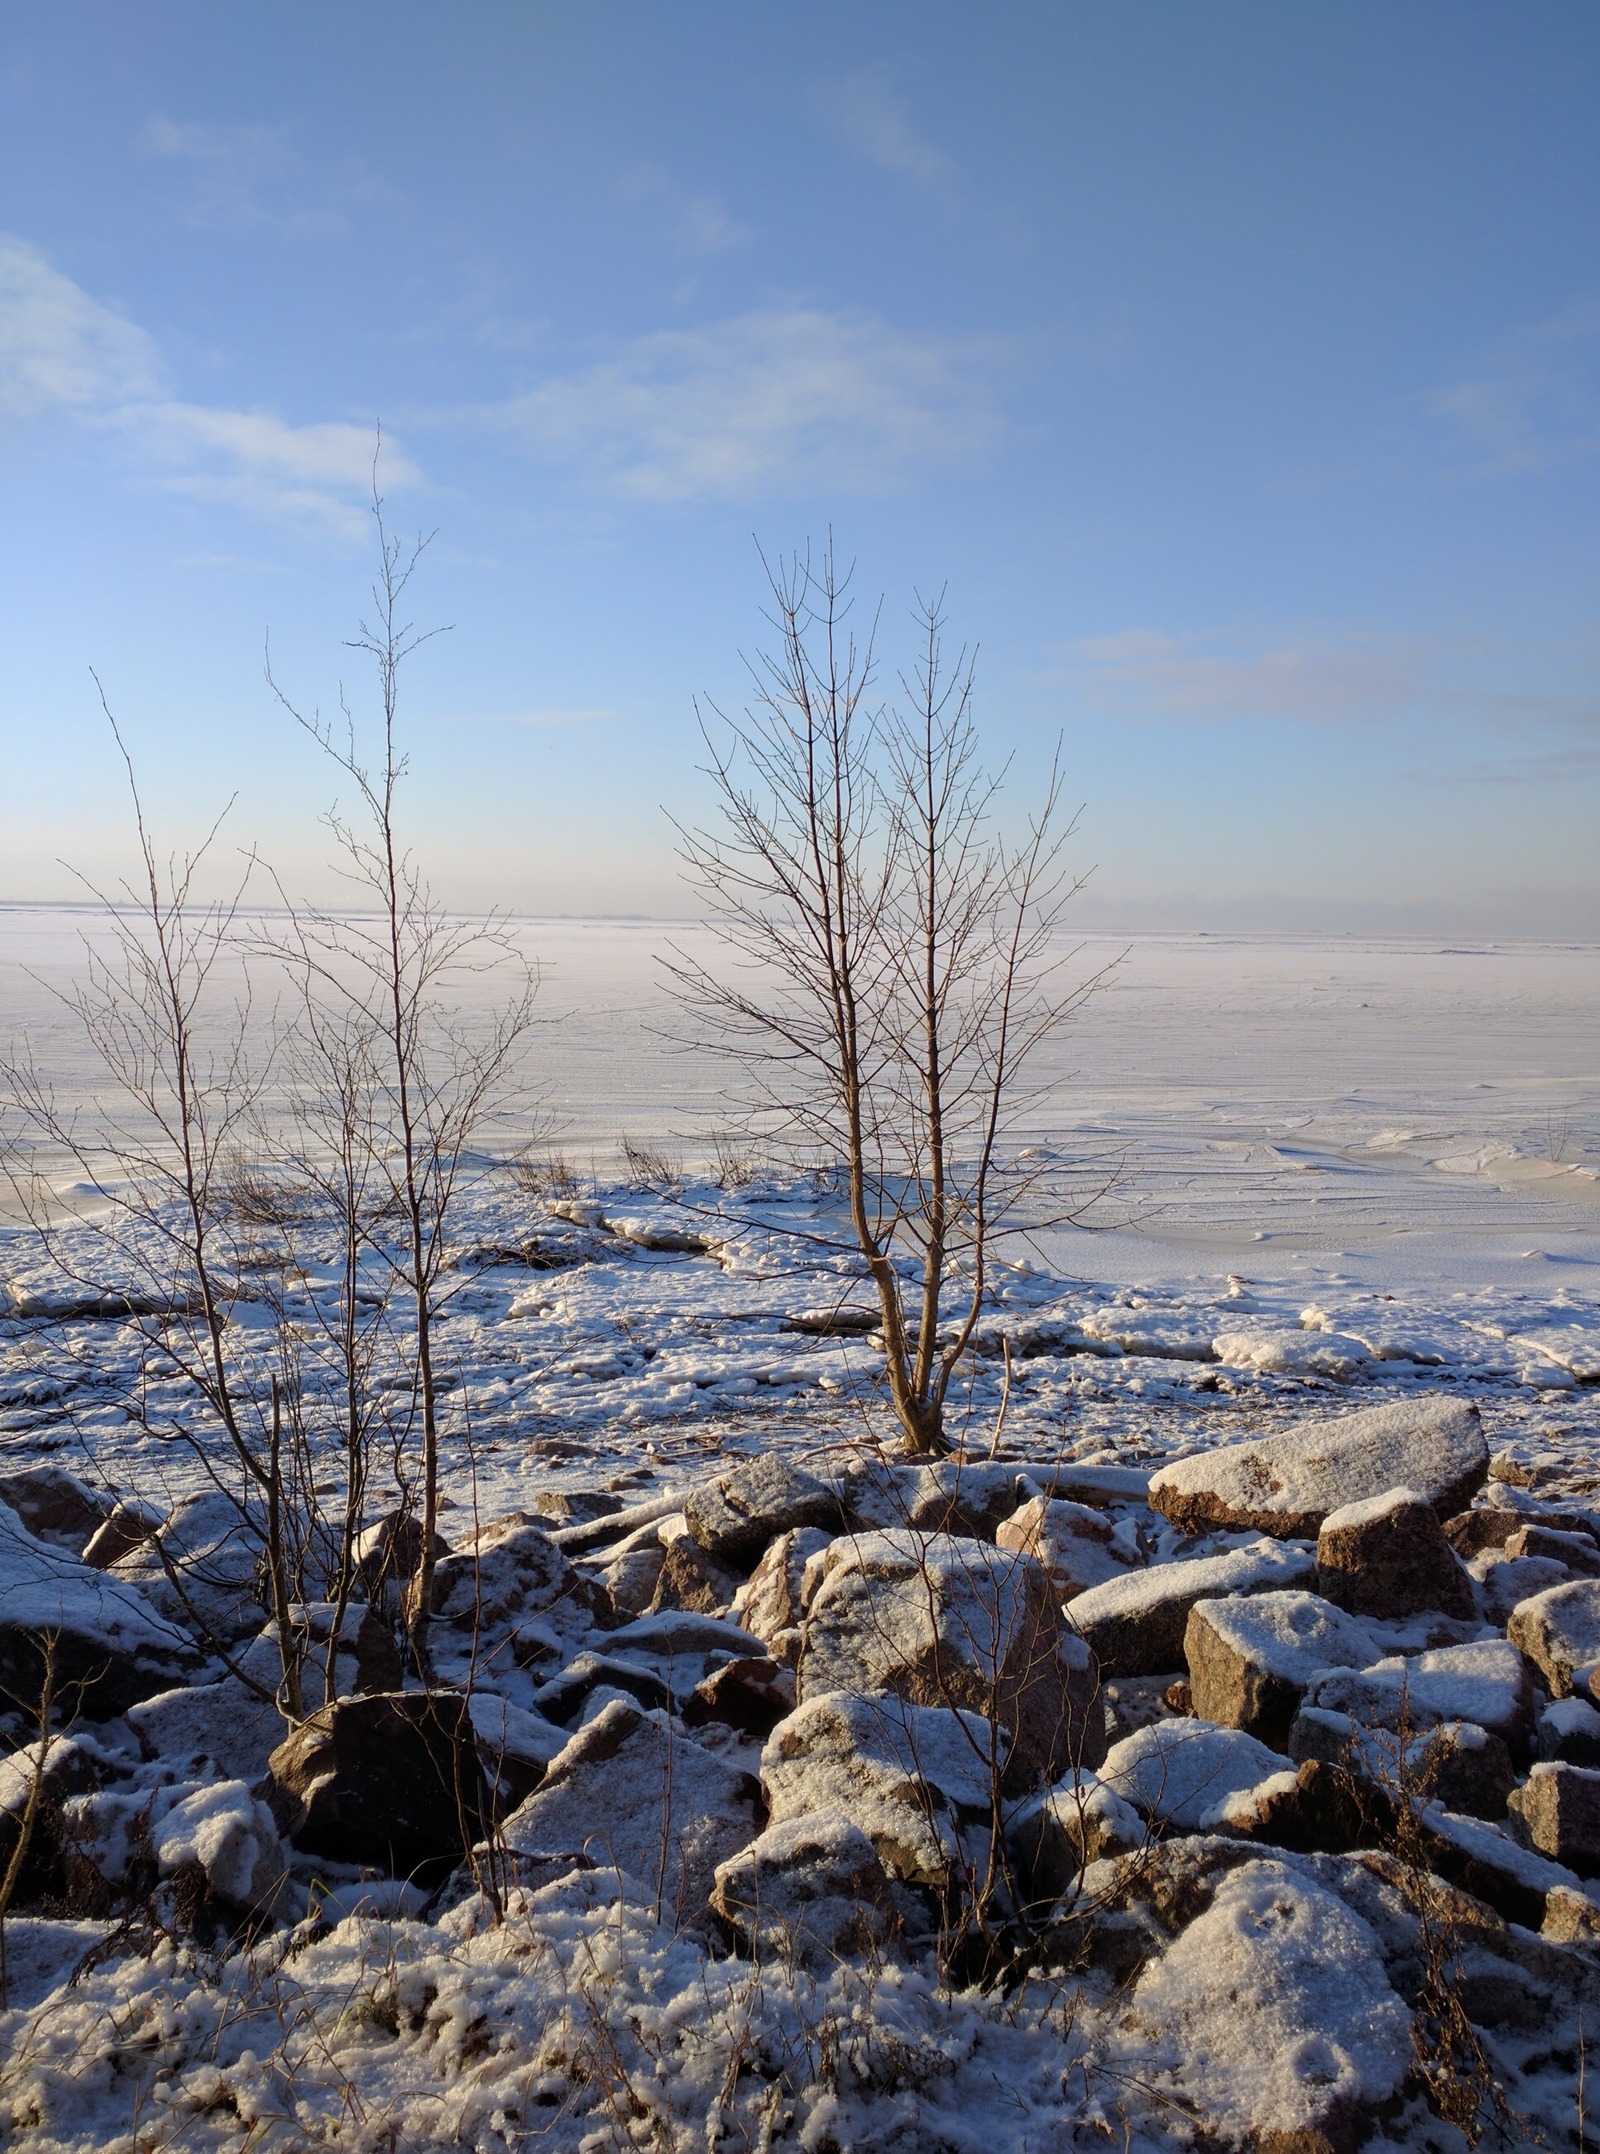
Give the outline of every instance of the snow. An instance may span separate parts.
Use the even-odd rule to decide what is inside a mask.
[[[1144,1815],[1189,1832],[1225,1831],[1235,1815],[1247,1815],[1264,1795],[1294,1786],[1295,1771],[1285,1771],[1283,1757],[1245,1732],[1187,1718],[1154,1723],[1136,1731],[1109,1749],[1099,1777]]]
[[[1224,2134],[1258,2144],[1273,2134],[1307,2133],[1365,2112],[1395,2094],[1411,2065],[1410,2015],[1389,1986],[1375,1937],[1366,1923],[1335,1897],[1275,1861],[1250,1862],[1222,1880],[1212,1904],[1141,1978],[1133,1991],[1132,2014],[1159,2061],[1155,2071]]]
[[[1547,945],[1449,954],[1425,943],[1138,936],[1116,983],[1055,1046],[1018,1138],[1083,1182],[1128,1165],[1091,1227],[1043,1229],[1004,1252],[982,1320],[986,1350],[952,1398],[952,1421],[981,1452],[995,1433],[1008,1338],[1012,1385],[998,1460],[1033,1492],[1095,1503],[1130,1561],[1146,1542],[1156,1564],[1074,1600],[1171,1594],[1175,1570],[1300,1583],[1310,1551],[1224,1531],[1187,1535],[1144,1508],[1148,1478],[1171,1464],[1332,1422],[1374,1403],[1470,1402],[1521,1503],[1572,1509],[1600,1486],[1593,1386],[1600,1376],[1600,1132],[1587,1123],[1600,1004],[1600,952]],[[929,1966],[754,1968],[654,1924],[652,1901],[605,1868],[514,1891],[498,1928],[475,1899],[440,1910],[407,1886],[292,1866],[290,1900],[321,1908],[318,1921],[209,1958],[174,1943],[104,1960],[64,1987],[103,1929],[13,1916],[5,2101],[39,2154],[119,2144],[137,2113],[157,2140],[197,2147],[317,2142],[359,2103],[371,2138],[404,2149],[606,2144],[623,2085],[640,2135],[680,2144],[756,2144],[774,2056],[800,2143],[1011,2150],[1173,2143],[1171,2099],[1203,2101],[1222,2139],[1293,2130],[1319,2101],[1382,2102],[1408,2054],[1358,1919],[1286,1864],[1249,1863],[1167,1953],[1112,2010],[1048,1984],[993,2001],[948,1987]],[[442,1325],[444,1532],[459,1549],[476,1521],[531,1508],[544,1491],[608,1488],[628,1506],[644,1563],[694,1483],[773,1449],[827,1478],[857,1458],[877,1403],[868,1341],[792,1328],[803,1314],[866,1305],[857,1266],[837,1250],[839,1191],[764,1163],[749,1187],[724,1192],[700,1168],[726,1112],[724,1067],[662,1043],[648,923],[531,922],[523,932],[546,969],[535,1077],[581,1188],[547,1215],[487,1155],[473,1163],[452,1234],[464,1257]],[[62,1459],[98,1491],[170,1504],[205,1487],[176,1433],[195,1424],[186,1394],[150,1363],[140,1325],[112,1316],[38,1322],[0,1316],[0,1463]],[[986,1730],[958,1715],[820,1697],[787,1724],[807,1742],[766,1764],[777,1812],[843,1808],[913,1875],[936,1876],[989,1796]],[[269,1720],[222,1740],[226,1684],[150,1701],[143,1729],[158,1754],[95,1846],[155,1819],[163,1862],[200,1861],[238,1892],[271,1855],[247,1789]],[[72,1103],[92,1104],[95,1082],[18,962],[67,978],[88,913],[0,907],[0,996]],[[1404,1663],[1414,1709],[1495,1722],[1514,1678],[1424,1649]],[[538,1759],[568,1736],[529,1713],[535,1677],[497,1668],[473,1709],[481,1743]],[[0,1227],[0,1307],[68,1293],[26,1232]],[[649,1837],[571,1797],[559,1836],[656,1872]],[[71,1590],[174,1637],[150,1589],[73,1567]],[[625,1186],[621,1132],[679,1155],[685,1180],[667,1195]],[[337,1279],[333,1251],[309,1242],[289,1313],[313,1335]],[[102,1199],[49,1159],[71,1254],[88,1255]],[[551,1538],[591,1577],[617,1556],[612,1523]],[[262,1307],[239,1302],[231,1336],[258,1377],[272,1365]],[[683,1755],[706,1802],[761,1754],[731,1744],[710,1773]],[[504,1261],[537,1237],[572,1261],[561,1270]],[[174,1782],[174,1761],[208,1747],[221,1777]],[[1394,1653],[1361,1676],[1382,1703],[1396,1695]],[[670,1627],[624,1648],[660,1658],[689,1634]],[[1540,1159],[1564,1118],[1574,1123],[1569,1160]],[[919,1765],[940,1789],[932,1818],[914,1786]],[[533,1131],[507,1123],[494,1147],[509,1151]],[[661,1765],[647,1738],[636,1779]]]

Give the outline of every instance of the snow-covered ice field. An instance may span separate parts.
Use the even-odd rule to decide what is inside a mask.
[[[1021,1448],[1149,1458],[1211,1442],[1316,1395],[1411,1383],[1464,1385],[1487,1404],[1504,1442],[1558,1448],[1576,1473],[1600,1466],[1590,1385],[1600,1369],[1600,950],[1591,945],[1185,935],[1083,938],[1076,965],[1111,976],[1049,1049],[1022,1140],[1056,1154],[1068,1185],[1086,1193],[1110,1181],[1087,1221],[1009,1247],[994,1317],[1024,1348],[1006,1435]],[[569,1460],[652,1473],[732,1441],[771,1442],[777,1413],[809,1442],[855,1433],[868,1353],[858,1345],[796,1337],[783,1323],[841,1291],[842,1259],[821,1260],[803,1237],[834,1219],[826,1194],[763,1182],[730,1198],[697,1180],[728,1074],[713,1058],[678,1045],[656,958],[669,941],[704,955],[705,931],[641,921],[532,920],[516,930],[543,975],[528,1065],[530,1117],[497,1133],[509,1151],[541,1120],[609,1217],[682,1216],[717,1243],[716,1258],[656,1255],[614,1235],[589,1252],[603,1260],[547,1275],[483,1269],[454,1304],[450,1348],[473,1426],[481,1502],[515,1502]],[[71,982],[102,923],[84,909],[0,908],[0,1002],[10,1038],[26,1032],[65,1099],[94,1110],[94,1076],[49,990]],[[8,1341],[0,1437],[7,1449],[92,1440],[110,1465],[121,1419],[87,1381],[64,1389],[70,1328]],[[490,1164],[471,1185],[459,1224],[463,1245],[506,1246],[527,1229],[529,1202]],[[679,1204],[626,1190],[617,1146],[624,1135],[677,1153],[690,1175]],[[24,1290],[38,1260],[25,1231],[0,1240],[0,1272]],[[967,1404],[980,1431],[997,1406],[997,1363],[980,1363]]]

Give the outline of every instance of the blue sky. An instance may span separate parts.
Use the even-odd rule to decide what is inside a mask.
[[[0,26],[0,897],[67,894],[61,855],[102,877],[126,857],[124,820],[89,667],[129,731],[162,830],[180,842],[234,791],[233,828],[306,886],[319,878],[328,777],[267,695],[262,644],[295,694],[331,703],[369,575],[362,497],[378,418],[395,521],[437,531],[417,616],[454,627],[415,661],[408,688],[412,836],[449,899],[545,911],[682,912],[664,809],[696,813],[694,694],[738,699],[740,650],[759,641],[760,544],[778,551],[834,531],[866,594],[886,593],[884,656],[893,667],[913,589],[946,586],[953,629],[980,644],[980,717],[1024,801],[1064,731],[1090,922],[1599,935],[1600,15],[1587,5],[1097,6],[594,4],[64,5]]]

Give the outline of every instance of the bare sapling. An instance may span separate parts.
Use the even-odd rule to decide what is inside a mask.
[[[413,1325],[417,1556],[405,1597],[405,1625],[415,1666],[425,1670],[440,1496],[438,1322],[448,1291],[447,1225],[472,1145],[501,1108],[528,1029],[536,979],[499,916],[462,920],[445,912],[401,835],[397,803],[408,765],[397,734],[401,677],[407,661],[442,629],[416,630],[404,616],[406,593],[430,540],[402,541],[389,533],[374,458],[372,508],[379,548],[371,616],[348,645],[373,663],[378,691],[375,750],[364,749],[353,708],[341,687],[339,723],[295,705],[267,667],[274,694],[354,789],[351,809],[334,808],[327,818],[352,903],[337,913],[298,907],[278,952],[302,980],[302,998],[333,1008],[375,1055],[373,1157],[381,1166],[389,1231],[371,1239],[409,1303]],[[464,1013],[452,1000],[476,975],[510,975],[504,999],[482,1020]]]
[[[139,878],[108,891],[83,883],[106,915],[103,931],[85,938],[84,974],[57,998],[76,1025],[99,1074],[92,1118],[61,1106],[27,1044],[0,1069],[9,1118],[4,1171],[45,1253],[103,1314],[119,1314],[138,1331],[143,1361],[122,1405],[159,1443],[183,1445],[205,1479],[235,1503],[248,1536],[261,1538],[266,1601],[277,1630],[281,1661],[280,1707],[292,1718],[301,1717],[300,1654],[290,1609],[298,1599],[303,1515],[285,1486],[278,1379],[229,1327],[245,1255],[230,1199],[231,1176],[253,1120],[265,1071],[250,1059],[264,1031],[252,1010],[248,970],[238,970],[241,911],[256,862],[250,856],[220,898],[200,895],[222,817],[194,853],[160,859],[131,758],[102,691],[102,706],[127,774],[139,859]],[[63,1155],[100,1200],[86,1218],[63,1216],[38,1162]]]
[[[749,662],[753,699],[740,718],[701,715],[716,815],[713,828],[682,832],[682,857],[726,957],[715,969],[677,950],[668,968],[698,1044],[727,1056],[739,1074],[742,1129],[758,1150],[838,1171],[847,1200],[851,1242],[878,1294],[888,1395],[905,1450],[920,1455],[946,1451],[945,1405],[986,1299],[995,1244],[1003,1235],[1080,1214],[1013,1143],[1036,1053],[1099,981],[1071,978],[1057,934],[1062,909],[1081,885],[1066,873],[1060,761],[1012,836],[998,813],[1004,776],[980,762],[972,655],[944,653],[942,601],[917,604],[918,657],[893,703],[874,700],[876,616],[858,641],[847,586],[830,553],[769,568],[776,647]]]

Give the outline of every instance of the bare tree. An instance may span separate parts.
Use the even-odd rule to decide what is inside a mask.
[[[411,1303],[414,1318],[415,1404],[420,1433],[419,1553],[406,1598],[406,1627],[416,1662],[425,1664],[439,1504],[439,1380],[436,1333],[448,1256],[446,1225],[470,1144],[501,1103],[530,1023],[535,977],[500,918],[454,919],[441,907],[399,831],[398,792],[408,769],[397,731],[401,675],[407,659],[442,630],[417,630],[403,615],[408,588],[431,538],[402,541],[388,532],[374,454],[372,502],[379,552],[371,615],[348,646],[372,661],[379,685],[376,753],[364,752],[352,704],[340,688],[340,723],[296,706],[266,667],[273,693],[354,788],[353,811],[332,810],[327,818],[356,908],[335,914],[299,908],[278,952],[300,975],[304,999],[342,1010],[347,1040],[373,1061],[380,1123],[372,1156],[382,1163],[387,1210],[398,1223],[399,1234],[373,1239]],[[468,976],[508,968],[516,977],[498,1008],[478,1020],[448,999]]]
[[[291,1607],[300,1597],[303,1511],[287,1488],[281,1445],[281,1388],[230,1331],[229,1309],[240,1296],[241,1251],[230,1201],[230,1173],[254,1114],[264,1072],[250,1058],[262,1029],[253,1019],[247,974],[231,993],[226,981],[255,859],[249,858],[224,896],[207,900],[198,893],[222,818],[195,852],[162,861],[147,819],[131,757],[102,691],[102,706],[126,770],[139,855],[139,879],[109,892],[84,884],[106,913],[108,932],[99,943],[85,938],[85,976],[61,997],[102,1076],[91,1122],[62,1107],[28,1048],[0,1067],[0,1081],[16,1124],[4,1153],[7,1176],[45,1251],[103,1314],[122,1314],[140,1332],[145,1362],[126,1408],[160,1440],[183,1444],[209,1481],[235,1502],[248,1537],[261,1539],[267,1604],[277,1628],[282,1668],[280,1703],[292,1718],[301,1713],[300,1667]],[[96,1216],[77,1225],[61,1219],[35,1163],[41,1146],[65,1154],[104,1201]],[[176,1382],[186,1404],[176,1415],[148,1406],[150,1376]]]
[[[860,641],[850,627],[849,577],[837,574],[831,550],[815,566],[808,555],[768,567],[776,648],[748,662],[754,697],[740,718],[701,717],[717,814],[712,830],[681,830],[683,859],[730,961],[716,970],[677,950],[669,968],[697,1041],[727,1055],[742,1075],[744,1123],[762,1141],[842,1172],[853,1240],[880,1301],[888,1393],[907,1450],[921,1455],[945,1449],[945,1403],[983,1306],[995,1238],[1040,1220],[1041,1175],[1016,1161],[1009,1138],[1026,1104],[1029,1059],[1099,980],[1069,978],[1055,935],[1061,910],[1080,885],[1065,873],[1059,761],[1014,841],[996,815],[1005,770],[988,773],[979,758],[970,654],[944,655],[942,601],[917,604],[918,658],[893,705],[873,701],[878,615]]]

